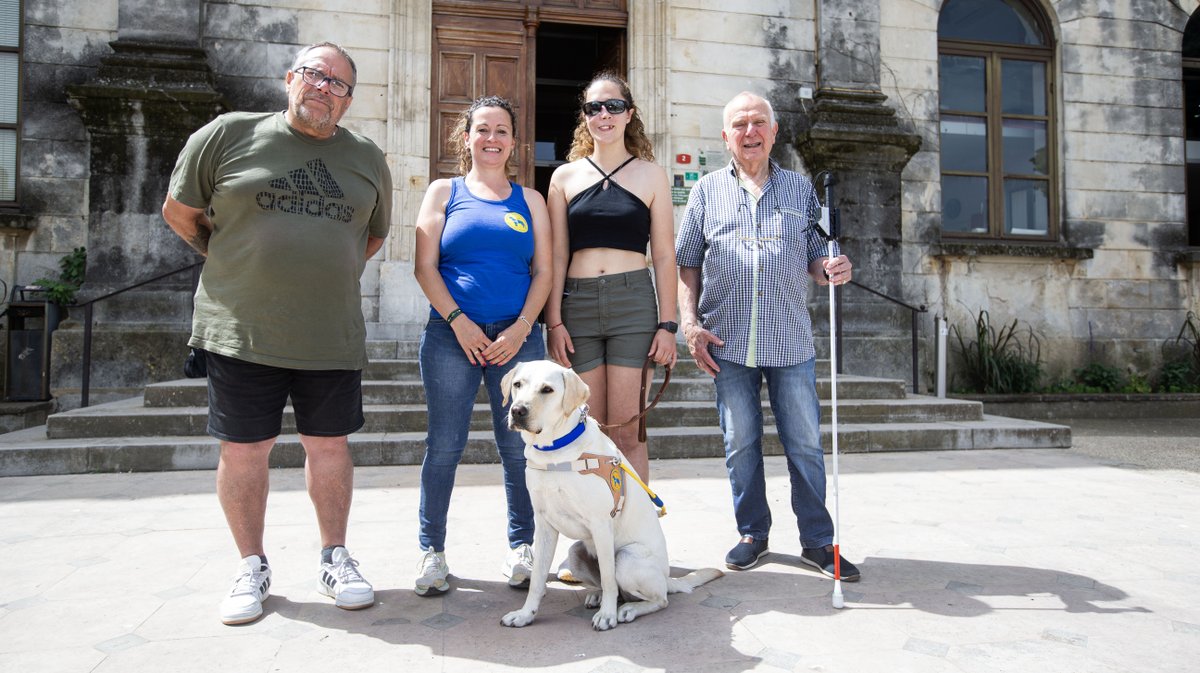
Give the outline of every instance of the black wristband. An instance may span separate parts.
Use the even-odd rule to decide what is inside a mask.
[[[456,308],[446,317],[446,321],[448,324],[452,322],[463,313],[461,308]]]

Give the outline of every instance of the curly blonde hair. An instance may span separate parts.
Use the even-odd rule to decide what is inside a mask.
[[[463,141],[463,134],[469,134],[474,112],[482,108],[494,107],[505,110],[510,118],[511,131],[514,142],[513,150],[510,154],[506,163],[506,173],[513,173],[516,162],[516,147],[517,127],[514,110],[511,102],[504,98],[492,95],[478,98],[465,110],[460,114],[456,123],[447,139],[447,147],[458,159],[458,166],[459,174],[465,176],[472,167],[471,151]]]
[[[653,146],[645,132],[645,127],[634,101],[628,84],[613,71],[604,71],[595,75],[580,94],[579,120],[574,130],[573,140],[567,159],[573,161],[590,156],[594,150],[594,141],[588,128],[586,115],[582,112],[582,105],[587,91],[598,82],[607,81],[616,84],[620,91],[623,99],[627,101],[632,111],[632,116],[625,129],[624,140],[626,149],[635,157],[648,161],[653,161]]]

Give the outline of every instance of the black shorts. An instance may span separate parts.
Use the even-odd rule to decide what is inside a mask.
[[[297,432],[305,435],[325,437],[346,436],[360,429],[365,423],[362,406],[361,370],[297,370],[258,364],[207,352],[209,413],[207,430],[210,435],[221,440],[239,443],[252,443],[271,439],[281,434],[284,408],[290,395],[294,411]]]

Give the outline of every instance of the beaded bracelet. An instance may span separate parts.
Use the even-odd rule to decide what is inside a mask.
[[[532,333],[533,327],[529,320],[523,315],[519,315],[517,320],[524,322],[529,329],[529,333]]]
[[[548,333],[549,332],[553,330],[563,326],[563,322],[561,322],[547,328]]]

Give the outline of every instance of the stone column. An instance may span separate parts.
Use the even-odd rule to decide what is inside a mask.
[[[817,0],[817,89],[806,127],[799,134],[795,142],[811,174],[829,170],[837,175],[837,203],[841,212],[841,245],[855,264],[856,280],[878,291],[903,300],[901,249],[901,170],[920,147],[920,138],[906,121],[899,120],[880,88],[879,23],[879,0]],[[855,287],[842,289],[843,358],[846,372],[911,379],[910,313]]]
[[[90,156],[87,277],[79,299],[86,300],[200,260],[163,222],[160,212],[174,162],[189,134],[228,108],[217,90],[201,42],[201,0],[119,0],[118,39],[110,43],[113,53],[102,58],[94,80],[66,88],[69,101],[80,115],[90,136]],[[92,402],[104,400],[95,388],[135,392],[148,381],[177,378],[190,321],[190,275],[182,274],[96,305],[97,332],[93,346]],[[78,325],[56,334],[54,385],[69,408],[80,379]]]

